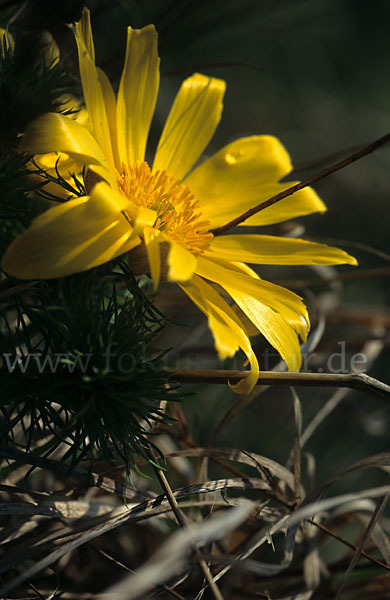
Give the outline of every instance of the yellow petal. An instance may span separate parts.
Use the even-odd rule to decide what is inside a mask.
[[[89,202],[90,208],[93,208],[93,215],[91,214],[95,220],[109,216],[113,219],[118,217],[121,212],[128,209],[129,203],[128,199],[124,195],[113,189],[105,182],[98,182],[93,188],[91,193]]]
[[[202,209],[203,216],[210,221],[212,227],[221,226],[263,201],[292,186],[295,182],[277,184],[278,180],[290,172],[291,166],[289,155],[277,138],[270,136],[254,136],[246,138],[242,138],[228,145],[200,165],[184,180],[195,195]],[[327,209],[312,188],[304,189],[264,210],[245,221],[244,225],[257,225],[274,223],[318,211],[322,212]]]
[[[242,324],[229,305],[224,301],[214,289],[200,278],[195,275],[190,281],[181,285],[183,290],[208,318],[209,327],[213,334],[216,348],[221,360],[234,355],[240,347],[246,355],[249,361],[251,369],[246,378],[231,386],[234,391],[241,394],[250,392],[253,388],[258,379],[259,373],[259,366],[248,337],[245,332]]]
[[[166,236],[171,246],[168,255],[168,268],[169,266],[168,276],[169,280],[179,282],[187,281],[193,274],[197,265],[197,258],[190,252],[177,243],[173,242]]]
[[[156,220],[157,212],[146,207],[134,204],[123,194],[103,181],[97,183],[93,188],[91,194],[91,200],[94,204],[95,216],[97,216],[98,210],[101,216],[111,215],[114,219],[121,213],[132,232],[129,241],[140,235],[143,235],[145,227],[152,227]]]
[[[64,152],[81,164],[99,164],[107,167],[108,165],[105,157],[102,151],[88,130],[74,120],[57,113],[47,113],[33,121],[27,128],[20,144],[20,150],[23,152],[30,152],[34,154],[42,154],[50,152]]]
[[[82,12],[82,16],[80,21],[75,23],[73,28],[75,35],[84,44],[86,51],[89,55],[92,61],[95,62],[95,53],[92,33],[90,19],[90,11],[85,7]]]
[[[117,128],[120,160],[126,164],[132,165],[137,161],[144,161],[146,143],[156,101],[159,83],[159,60],[157,52],[157,34],[152,24],[139,30],[128,29],[126,56],[118,94],[117,109]]]
[[[306,187],[302,189],[261,211],[260,211],[241,224],[243,226],[263,226],[278,223],[317,212],[322,213],[327,211],[326,207],[313,188]],[[257,199],[257,204],[275,196],[281,192],[300,182],[292,181],[286,183],[270,185],[262,190],[262,195]],[[248,209],[252,207],[248,206]]]
[[[218,294],[218,299],[214,296],[218,293],[209,285],[200,278],[195,275],[189,282],[180,286],[209,319],[209,326],[213,334],[216,348],[220,360],[234,357],[240,346],[235,326],[241,327],[238,317],[232,314],[229,306]],[[235,323],[232,327],[228,327],[231,323]]]
[[[126,196],[110,186],[105,182],[98,182],[93,188],[91,194],[91,203],[93,203],[95,218],[104,217],[111,215],[111,219],[124,218],[128,224],[131,234],[128,241],[132,241],[139,235],[143,235],[145,227],[152,227],[156,219],[157,213],[153,210],[146,207],[136,205],[130,202]]]
[[[153,171],[166,169],[172,177],[181,179],[187,174],[208,144],[219,122],[222,111],[222,101],[226,85],[224,81],[199,74],[195,74],[184,81],[177,95],[164,128],[157,150],[153,167]]]
[[[301,367],[301,357],[300,346],[297,334],[289,323],[284,319],[283,315],[276,312],[269,307],[249,295],[228,286],[224,287],[237,304],[269,342],[279,353],[285,361],[290,371],[299,371]]]
[[[289,306],[283,305],[283,318],[289,323],[304,342],[307,342],[307,335],[310,328],[310,323],[308,314],[305,306],[301,303],[299,303],[295,310]],[[240,272],[250,276],[252,278],[262,281],[265,286],[270,282],[263,281],[256,272],[244,263],[234,263],[220,260],[220,263],[226,268]],[[245,324],[248,335],[255,335],[259,333],[259,329],[252,324],[249,328],[245,320]],[[277,286],[271,288],[272,291],[276,291],[278,298],[281,292],[284,297],[285,288]],[[270,306],[274,305],[275,299],[269,299]],[[296,311],[301,308],[304,312],[298,312]],[[268,289],[268,295],[270,290]],[[255,327],[255,333],[253,330]]]
[[[308,265],[357,264],[357,260],[340,249],[322,244],[310,242],[304,240],[261,235],[227,235],[214,237],[210,245],[210,258],[219,258],[230,261],[241,261],[256,264]]]
[[[88,9],[84,9],[82,15],[81,21],[76,23],[73,28],[78,50],[80,76],[82,84],[84,98],[89,118],[91,129],[96,140],[105,154],[110,165],[114,167],[114,162],[111,143],[110,130],[105,102],[105,96],[102,89],[101,82],[94,60],[94,48],[90,20],[90,14]]]
[[[228,286],[258,298],[261,302],[282,313],[286,309],[290,309],[308,320],[308,316],[307,309],[298,295],[285,288],[259,278],[254,278],[242,273],[237,272],[234,265],[230,266],[231,263],[216,262],[199,256],[196,270],[197,274],[209,279],[219,284],[224,288]]]
[[[161,270],[161,265],[159,232],[149,227],[145,227],[144,232],[144,239],[146,247],[147,254],[150,267],[150,271],[153,282],[153,287],[155,292],[157,290],[160,278]]]
[[[134,206],[131,209],[127,207],[127,213],[132,215],[132,220],[134,229],[131,240],[136,236],[144,234],[145,227],[152,227],[156,220],[157,213],[153,210],[142,206],[138,207]]]
[[[223,287],[259,330],[278,351],[286,362],[290,370],[299,370],[301,363],[300,348],[297,333],[291,322],[299,322],[303,318],[308,322],[307,310],[299,297],[284,288],[259,279],[255,279],[201,257],[198,257],[197,274],[217,283]]]
[[[13,53],[14,51],[15,44],[13,36],[8,32],[8,30],[0,27],[0,49],[3,60],[7,55],[9,53]]]
[[[111,84],[105,73],[99,68],[97,68],[98,76],[102,91],[109,126],[112,149],[115,165],[118,171],[120,171],[121,165],[119,157],[117,136],[116,115],[116,98]]]
[[[104,263],[126,252],[139,243],[139,240],[129,241],[132,229],[123,216],[104,194],[104,182],[94,187],[95,198],[83,197],[72,200],[50,209],[35,219],[29,228],[10,245],[3,259],[2,267],[8,273],[22,279],[43,279],[64,276],[91,268]]]
[[[235,304],[231,307],[240,320],[244,329],[244,330],[249,337],[257,336],[260,333],[258,329],[241,309]]]

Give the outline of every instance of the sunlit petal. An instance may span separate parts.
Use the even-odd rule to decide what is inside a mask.
[[[300,298],[288,290],[259,279],[255,279],[201,257],[198,260],[197,270],[198,274],[222,286],[251,320],[259,330],[278,351],[287,363],[290,370],[299,370],[301,360],[299,343],[297,333],[288,321],[293,318],[298,319],[301,315],[305,320],[307,316],[307,310]]]
[[[161,270],[161,264],[159,232],[150,227],[144,227],[144,238],[149,264],[150,268],[150,272],[153,282],[154,291],[156,291],[160,280]]]
[[[203,277],[205,277],[225,287],[227,285],[235,288],[260,299],[263,303],[280,312],[286,307],[307,318],[307,309],[299,296],[287,289],[259,278],[252,278],[244,273],[240,273],[231,269],[226,266],[200,256],[198,262],[196,272]]]
[[[55,113],[47,113],[33,121],[26,129],[20,145],[20,151],[25,152],[30,152],[34,154],[42,154],[50,152],[61,152],[67,154],[78,162],[84,164],[96,164],[106,166],[107,168],[108,164],[104,154],[99,146],[87,129],[75,121],[61,114]]]
[[[297,333],[291,325],[284,317],[284,315],[276,312],[258,300],[247,294],[238,291],[230,286],[226,286],[225,289],[232,297],[237,304],[269,342],[279,353],[285,361],[290,371],[299,371],[301,367],[301,355],[300,346]]]
[[[212,228],[221,226],[263,201],[290,187],[294,182],[278,184],[278,180],[290,172],[291,168],[290,158],[284,147],[277,138],[270,136],[253,136],[246,138],[242,138],[228,145],[196,168],[185,180],[199,201],[203,214],[211,223]],[[245,225],[254,225],[269,224],[314,212],[322,212],[327,209],[312,188],[304,189],[257,214],[245,221]]]
[[[180,282],[186,281],[192,277],[197,265],[197,260],[194,254],[193,254],[175,242],[170,241],[170,249],[168,255],[168,268],[169,266],[168,276],[169,280]]]
[[[308,265],[357,264],[357,260],[340,249],[322,244],[310,242],[304,240],[261,235],[227,235],[214,237],[210,245],[210,257],[234,261],[241,261],[256,264]]]
[[[146,142],[155,106],[159,83],[159,60],[157,52],[157,34],[152,24],[139,30],[134,30],[129,27],[128,32],[125,62],[118,94],[117,109],[117,128],[120,160],[126,164],[131,165],[138,161],[144,160]]]
[[[119,157],[116,120],[116,112],[117,108],[115,95],[110,82],[105,73],[101,69],[97,68],[98,76],[102,91],[108,122],[110,133],[111,143],[115,166],[119,170],[121,166]]]
[[[181,179],[187,174],[208,144],[220,120],[222,109],[222,101],[226,86],[224,81],[199,74],[195,74],[184,81],[177,95],[162,133],[158,146],[153,167],[153,171],[166,169],[173,177]]]
[[[89,10],[85,8],[83,11],[81,21],[75,24],[73,28],[78,50],[79,66],[84,98],[89,117],[90,125],[94,136],[104,153],[110,165],[114,166],[114,161],[111,142],[110,129],[108,118],[110,109],[107,112],[105,102],[106,94],[102,91],[101,78],[95,65],[94,48],[90,22],[90,15]]]
[[[289,293],[287,289],[262,280],[254,270],[244,263],[230,262],[223,260],[217,260],[225,269],[236,271],[244,274],[262,283],[258,283],[259,289],[261,286],[264,292],[260,297],[271,308],[280,306],[285,320],[290,324],[303,341],[307,342],[307,335],[310,328],[309,316],[306,307],[301,301],[300,296],[295,296],[296,301],[293,305],[285,303],[285,295]],[[252,327],[248,326],[245,320],[245,325],[249,335],[255,335],[259,333],[258,328],[252,323]]]
[[[156,212],[151,209],[142,206],[140,207],[128,207],[126,212],[130,215],[132,215],[133,229],[132,239],[136,236],[144,234],[144,229],[147,227],[152,227],[156,219]]]
[[[239,319],[228,304],[224,301],[214,289],[200,278],[195,275],[188,283],[180,285],[182,288],[192,300],[208,318],[209,327],[214,336],[215,346],[221,360],[233,356],[240,347],[248,358],[251,368],[247,378],[243,379],[236,384],[231,386],[234,391],[241,394],[250,392],[258,379],[259,373],[259,366],[249,340]]]
[[[146,207],[136,205],[131,203],[126,196],[115,189],[111,188],[106,182],[98,182],[94,187],[91,193],[91,202],[93,203],[95,218],[99,215],[103,217],[111,215],[112,219],[116,219],[119,215],[125,219],[132,233],[129,239],[131,242],[136,236],[143,235],[144,227],[152,227],[156,219],[156,212]]]
[[[59,277],[92,268],[126,252],[139,243],[139,240],[129,241],[132,230],[128,223],[114,205],[103,195],[96,194],[95,198],[83,197],[72,200],[50,209],[35,219],[29,228],[10,245],[2,261],[2,267],[8,273],[22,279],[47,278]]]

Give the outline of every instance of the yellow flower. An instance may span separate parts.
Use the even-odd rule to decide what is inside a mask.
[[[279,141],[272,136],[255,136],[236,140],[199,165],[195,165],[211,138],[220,119],[225,82],[196,73],[184,81],[177,95],[163,130],[152,166],[145,163],[145,149],[159,86],[159,65],[156,30],[151,25],[139,30],[128,29],[126,56],[117,99],[106,75],[96,67],[89,12],[85,8],[81,20],[73,27],[78,49],[81,80],[89,119],[87,127],[59,114],[46,114],[29,125],[23,138],[22,149],[34,153],[63,152],[89,169],[86,178],[87,196],[76,198],[45,211],[10,247],[3,260],[3,268],[8,273],[26,279],[60,277],[92,268],[129,251],[131,263],[146,253],[155,288],[162,275],[177,283],[207,317],[220,358],[232,357],[241,347],[252,367],[247,377],[233,387],[240,394],[250,391],[258,378],[259,368],[246,329],[237,312],[223,297],[230,296],[234,303],[279,352],[290,370],[299,370],[301,365],[299,338],[306,339],[309,316],[301,298],[286,289],[263,280],[245,264],[356,264],[355,259],[338,249],[301,240],[251,234],[213,236],[212,230],[292,184],[277,182],[291,171],[290,157]],[[267,225],[326,209],[313,189],[306,188],[249,218],[243,225]]]

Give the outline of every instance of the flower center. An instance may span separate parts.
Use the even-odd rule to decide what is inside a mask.
[[[117,175],[118,184],[119,188],[133,204],[151,209],[157,212],[154,228],[164,232],[172,239],[193,253],[201,254],[208,249],[213,234],[208,231],[210,225],[209,221],[201,220],[202,214],[199,209],[199,203],[189,189],[162,170],[152,174],[146,162],[136,162],[133,166],[128,167],[122,163],[122,173]]]

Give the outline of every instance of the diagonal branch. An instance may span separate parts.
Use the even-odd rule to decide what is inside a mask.
[[[322,179],[364,157],[384,145],[390,141],[390,133],[389,133],[380,138],[344,159],[327,168],[305,180],[264,201],[240,215],[226,224],[213,230],[214,235],[220,235],[230,229],[238,225],[257,213],[302,189],[313,184]]]

